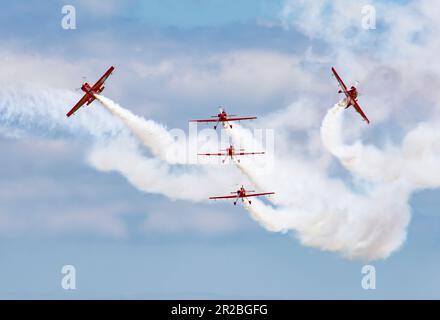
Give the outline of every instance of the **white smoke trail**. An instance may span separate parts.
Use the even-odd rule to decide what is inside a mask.
[[[409,221],[408,192],[406,186],[399,184],[391,184],[384,187],[380,186],[358,193],[350,190],[338,180],[328,179],[324,173],[317,171],[313,163],[308,163],[290,155],[275,160],[277,170],[270,175],[263,173],[260,167],[252,162],[236,164],[241,171],[259,188],[275,189],[276,195],[268,199],[278,207],[269,206],[259,199],[252,199],[252,206],[244,202],[244,206],[254,219],[270,231],[281,232],[293,231],[303,244],[326,250],[339,252],[348,257],[366,259],[376,259],[386,257],[403,243],[406,236],[405,229]],[[206,172],[202,173],[193,171],[184,176],[170,176],[168,165],[155,159],[151,159],[151,164],[138,165],[141,161],[135,157],[128,161],[132,154],[121,157],[105,154],[93,154],[90,161],[101,170],[115,170],[121,172],[131,183],[144,192],[160,192],[172,198],[202,201],[210,194],[216,194],[211,184],[193,191],[189,186],[195,186],[205,179],[211,180],[216,176],[220,187],[216,192],[223,192],[230,183],[230,179],[220,180],[217,175]],[[115,105],[110,100],[104,101],[107,107],[113,109],[113,113],[124,120],[124,124],[146,145],[157,144],[156,150],[167,149],[167,138],[163,144],[160,136],[167,136],[166,129],[157,129],[161,134],[155,135],[157,127]],[[233,129],[224,128],[232,138],[235,144],[246,149],[263,148],[250,131],[235,124]],[[162,176],[166,176],[179,187],[169,190],[169,183],[156,183]],[[142,140],[145,132],[150,132],[152,139]],[[159,156],[165,154],[158,151]],[[160,170],[157,166],[164,166]],[[151,174],[155,170],[157,175]]]
[[[169,130],[164,126],[152,120],[147,120],[122,107],[110,99],[100,95],[95,95],[96,97],[107,110],[116,117],[121,120],[124,125],[142,144],[150,149],[153,155],[165,161],[170,164],[198,164],[199,160],[197,157],[197,153],[200,147],[210,151],[219,149],[219,145],[224,137],[220,136],[220,143],[217,135],[217,131],[210,129],[203,130],[197,134],[197,127],[190,128],[188,137],[181,129],[175,129]]]
[[[275,191],[277,195],[269,200],[277,206],[271,206],[258,199],[252,199],[252,205],[244,205],[254,219],[271,231],[282,232],[293,231],[303,244],[326,250],[335,251],[352,258],[375,259],[386,257],[401,245],[406,235],[405,228],[409,221],[408,188],[401,182],[375,186],[370,189],[354,191],[338,180],[328,178],[325,172],[318,169],[313,162],[308,162],[292,154],[276,157],[276,169],[269,175],[260,172],[258,167],[251,162],[241,163],[246,173],[267,191]],[[56,122],[55,131],[65,125],[75,134],[87,133],[93,137],[96,145],[91,151],[88,160],[93,167],[102,171],[118,171],[133,185],[143,192],[162,194],[173,199],[182,199],[192,201],[207,201],[208,195],[225,193],[233,183],[241,181],[240,176],[223,166],[214,171],[180,165],[175,167],[162,160],[169,145],[168,133],[162,126],[141,119],[131,122],[131,115],[123,112],[117,115],[130,123],[130,131],[139,139],[144,138],[144,133],[149,132],[150,136],[142,142],[156,151],[152,152],[158,157],[150,159],[143,156],[136,143],[126,135],[119,124],[94,107],[92,118],[90,110],[82,110],[72,119],[65,119],[66,104],[70,106],[72,101],[64,101],[62,92],[57,98],[50,90],[43,99],[37,90],[28,98],[18,98],[11,94],[0,105],[2,116],[2,124],[14,126],[19,122],[26,131],[37,125],[46,130],[44,120]],[[249,132],[235,124],[232,134],[237,141],[253,137]],[[111,139],[100,133],[101,128],[111,133]],[[105,121],[94,119],[95,115]],[[18,109],[11,107],[22,104]],[[257,142],[248,148],[254,148]]]
[[[148,158],[143,155],[136,144],[126,138],[114,140],[109,144],[96,146],[90,153],[88,157],[88,161],[91,166],[103,172],[116,171],[126,178],[132,185],[142,192],[165,195],[169,198],[176,200],[184,200],[196,202],[208,201],[208,197],[214,194],[222,191],[222,186],[227,185],[227,179],[233,179],[233,175],[226,171],[218,172],[207,172],[198,168],[174,168],[162,160],[155,158]]]
[[[224,129],[231,138],[236,149],[244,148],[246,152],[254,151],[258,152],[265,151],[265,154],[257,157],[252,157],[251,161],[243,157],[240,162],[234,160],[234,163],[239,170],[246,176],[257,189],[262,190],[263,188],[263,181],[267,178],[268,166],[273,164],[269,162],[274,160],[272,154],[268,154],[261,142],[256,140],[250,130],[244,128],[236,122],[231,129],[229,125],[223,125]]]
[[[288,231],[285,224],[280,222],[276,217],[280,212],[270,206],[265,205],[261,200],[256,198],[252,199],[252,203],[250,204],[246,201],[243,202],[243,205],[250,214],[252,218],[269,231],[276,232],[283,232],[283,233]]]
[[[93,107],[93,117],[87,116],[88,107],[78,111],[75,115],[70,118],[66,118],[66,111],[74,105],[80,97],[69,91],[50,88],[26,84],[21,84],[18,86],[0,85],[0,125],[5,132],[9,129],[20,131],[22,134],[33,133],[44,135],[64,135],[75,136],[88,135],[97,138],[118,135],[124,127],[115,119],[102,109]]]
[[[353,173],[366,179],[377,182],[386,181],[393,181],[400,178],[399,172],[401,172],[399,157],[390,155],[398,150],[390,150],[387,152],[382,152],[374,147],[365,148],[360,141],[350,145],[344,144],[343,139],[342,126],[344,115],[343,109],[340,104],[335,104],[335,106],[328,111],[322,123],[321,130],[321,137],[324,147],[333,155],[338,158],[343,166]],[[385,156],[387,154],[391,161],[386,161]]]
[[[410,191],[407,184],[399,181],[386,184],[362,185],[357,186],[358,190],[346,187],[341,181],[328,178],[326,172],[319,169],[313,161],[308,161],[288,153],[285,157],[278,155],[274,162],[276,170],[268,176],[261,174],[260,168],[252,162],[240,164],[241,169],[258,187],[268,191],[275,190],[277,195],[268,199],[277,206],[271,206],[258,199],[253,199],[252,204],[243,203],[251,216],[269,231],[280,232],[292,231],[303,244],[326,250],[339,252],[347,257],[368,260],[384,258],[400,247],[406,237],[406,230],[410,217],[408,202]],[[246,146],[258,144],[250,131],[236,124],[232,130],[226,129],[235,143]],[[337,132],[326,129],[330,120],[339,115],[340,106],[336,105],[329,113],[333,118],[325,117],[323,124],[324,130],[328,135],[322,136],[325,146],[338,140]],[[343,147],[336,150],[340,156],[350,156]]]
[[[230,181],[241,182],[227,167],[218,168],[214,171],[194,168],[188,170],[184,168],[181,175],[176,175],[168,164],[187,164],[188,156],[187,145],[175,142],[172,136],[165,127],[151,120],[147,120],[134,114],[103,95],[95,95],[105,108],[122,121],[125,126],[141,143],[149,148],[157,159],[148,159],[141,156],[132,148],[128,155],[122,157],[118,155],[111,156],[105,153],[115,153],[112,149],[107,147],[99,152],[93,152],[89,158],[90,163],[100,170],[107,171],[117,171],[124,175],[130,182],[140,190],[145,192],[166,194],[169,198],[196,201],[206,201],[210,195],[228,190],[231,186]],[[160,180],[160,175],[173,182],[177,187],[170,188],[170,182],[153,183]],[[151,174],[152,169],[156,167],[156,172]],[[201,188],[190,188],[197,185]]]
[[[155,156],[173,163],[186,163],[186,157],[175,158],[175,155],[186,155],[185,149],[183,152],[173,152],[177,146],[173,138],[165,127],[151,120],[147,120],[134,114],[128,110],[123,108],[111,100],[101,95],[95,95],[96,99],[100,101],[103,106],[115,116],[120,119],[129,130],[135,135],[137,139],[150,149]]]
[[[335,197],[332,202],[321,199],[318,190],[312,199],[298,206],[279,206],[275,208],[265,204],[259,200],[253,200],[251,206],[245,203],[244,207],[248,210],[253,218],[269,231],[278,232],[292,231],[302,244],[323,250],[341,253],[344,257],[366,260],[384,259],[401,246],[406,237],[406,228],[410,218],[407,193],[400,187],[388,186],[377,190],[367,196],[355,196],[347,191],[339,197],[347,197],[345,204],[341,198]]]
[[[437,128],[439,124],[425,122],[419,124],[405,135],[400,146],[387,145],[383,151],[372,145],[364,145],[360,140],[350,145],[343,143],[343,127],[344,113],[337,103],[333,108],[329,110],[323,121],[321,129],[321,135],[324,146],[331,153],[353,174],[375,183],[387,183],[399,181],[407,184],[413,190],[427,188],[432,188],[440,186],[440,172],[437,168],[440,161],[440,132]]]
[[[12,86],[0,86],[0,135],[18,139],[25,139],[29,136],[39,135],[50,138],[54,137],[68,139],[79,137],[88,145],[93,145],[89,152],[86,162],[94,168],[101,171],[116,171],[123,175],[130,183],[141,191],[165,195],[173,199],[180,199],[192,201],[207,201],[210,195],[222,192],[230,181],[237,181],[237,175],[227,168],[219,168],[214,172],[208,172],[200,168],[172,166],[156,158],[149,158],[143,155],[136,142],[128,135],[125,127],[118,119],[107,112],[96,104],[82,108],[76,112],[74,116],[67,118],[65,114],[77,101],[78,96],[69,91],[30,85],[23,85],[18,89]],[[169,136],[167,131],[157,123],[140,118],[130,130],[137,129],[136,138],[144,138],[159,155],[164,155],[169,147]],[[122,117],[130,116],[127,111],[119,107],[112,109],[121,112]],[[109,99],[99,96],[105,101],[109,101],[114,105]],[[149,133],[146,139],[142,133]]]

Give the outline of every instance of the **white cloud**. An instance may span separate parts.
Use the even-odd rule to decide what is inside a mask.
[[[294,55],[262,50],[244,50],[194,58],[179,55],[163,58],[158,61],[130,60],[127,64],[137,78],[157,82],[169,95],[199,97],[228,95],[259,101],[294,91],[302,96],[283,110],[273,112],[256,125],[266,125],[282,130],[277,145],[281,150],[276,159],[277,170],[269,176],[254,177],[258,185],[277,192],[272,201],[278,206],[273,208],[256,200],[250,209],[254,218],[261,222],[270,230],[282,231],[295,230],[304,244],[342,253],[351,257],[371,258],[383,258],[399,248],[406,236],[405,229],[409,221],[408,198],[413,189],[394,182],[384,184],[376,179],[385,172],[391,176],[396,175],[403,176],[423,187],[437,187],[435,161],[430,157],[437,147],[434,140],[426,149],[417,142],[427,133],[436,138],[436,119],[439,115],[437,86],[440,82],[438,66],[430,64],[439,48],[437,37],[426,37],[419,32],[428,29],[438,33],[438,27],[433,12],[424,0],[419,7],[413,2],[406,4],[378,4],[379,23],[384,23],[385,28],[368,31],[360,29],[361,12],[359,4],[338,1],[324,2],[288,1],[283,14],[285,26],[293,26],[308,35],[312,40],[327,49],[317,53],[312,48],[303,55]],[[187,200],[193,202],[205,201],[208,195],[223,192],[242,178],[238,172],[228,169],[214,171],[210,168],[176,167],[164,162],[160,152],[155,152],[149,142],[145,143],[157,158],[146,158],[138,145],[125,134],[120,140],[98,144],[90,152],[89,163],[100,171],[117,171],[127,178],[131,184],[144,192],[162,194],[173,199]],[[377,165],[378,172],[365,171],[363,166],[348,166],[342,156],[326,145],[353,176],[353,182],[334,177],[334,172],[329,170],[329,154],[324,150],[319,135],[319,125],[325,109],[331,106],[338,98],[329,94],[337,86],[330,76],[330,64],[334,64],[348,82],[360,79],[362,91],[366,94],[359,99],[373,123],[367,129],[352,110],[344,112],[352,123],[344,122],[344,134],[350,141],[362,137],[380,146],[372,147],[361,142],[352,149],[359,153],[361,159],[369,158],[366,168]],[[174,231],[179,225],[184,229],[213,228],[204,215],[194,214],[195,222],[188,226],[187,221],[174,224],[156,212],[146,219],[146,228]],[[60,115],[53,116],[44,108],[41,114],[37,107],[45,99],[34,102],[32,110],[3,108],[10,118],[28,119],[38,123],[42,115],[60,122]],[[381,146],[391,133],[387,132],[390,122],[401,130],[401,137],[407,137],[402,144],[397,140],[391,148]],[[411,166],[407,167],[390,155],[394,149],[398,158],[411,154]],[[84,120],[80,130],[95,132],[96,122]],[[421,162],[427,169],[427,175],[420,177],[417,162]],[[388,159],[397,164],[398,170],[387,170]],[[21,79],[25,74],[10,69],[9,74]],[[226,217],[221,230],[233,227]],[[374,135],[375,129],[383,129],[387,136]],[[429,125],[420,130],[415,129],[422,120]],[[383,16],[388,10],[395,10],[395,16]],[[41,60],[42,65],[55,67]],[[312,68],[304,68],[303,62],[307,63]],[[42,72],[36,67],[35,74]],[[414,157],[417,152],[424,155]],[[113,127],[114,120],[108,120]]]
[[[232,52],[222,53],[201,57],[179,57],[167,58],[156,63],[145,63],[137,61],[132,62],[131,67],[140,78],[163,82],[173,94],[205,97],[209,96],[220,96],[227,95],[238,96],[253,101],[269,98],[283,93],[289,90],[300,91],[308,88],[313,78],[300,67],[301,57],[279,53],[273,51],[255,50],[243,50]]]

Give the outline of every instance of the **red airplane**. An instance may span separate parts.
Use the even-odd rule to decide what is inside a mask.
[[[208,198],[212,200],[223,199],[235,199],[234,204],[235,206],[237,203],[238,199],[242,198],[243,203],[245,198],[251,205],[251,201],[247,198],[249,197],[253,197],[260,196],[276,194],[274,192],[256,193],[246,193],[249,192],[256,192],[254,191],[248,191],[242,186],[240,189],[234,192],[230,193],[234,195],[226,196],[222,196],[210,197]]]
[[[232,129],[232,125],[228,122],[234,121],[247,120],[254,120],[258,118],[256,117],[236,117],[236,115],[228,115],[222,107],[219,108],[220,113],[219,114],[215,116],[211,116],[211,118],[218,118],[216,119],[208,119],[194,120],[190,120],[190,122],[215,122],[214,129],[216,129],[219,122],[226,123],[230,124],[229,125]]]
[[[362,116],[365,121],[369,124],[369,120],[364,113],[360,107],[356,99],[358,95],[357,89],[354,85],[349,89],[348,90],[346,86],[334,68],[332,66],[332,71],[338,82],[341,89],[337,92],[340,93],[344,93],[346,97],[345,100],[346,105],[346,109],[351,106],[353,106],[358,113]]]
[[[87,82],[85,83],[81,86],[81,90],[85,92],[85,94],[78,102],[66,115],[68,118],[72,115],[80,108],[85,104],[89,105],[91,103],[96,99],[94,95],[96,94],[100,94],[104,89],[104,83],[108,77],[112,74],[114,68],[112,65],[99,80],[92,86],[90,86]]]
[[[251,155],[261,154],[265,154],[265,152],[236,152],[236,150],[231,144],[230,147],[219,151],[223,151],[225,152],[215,153],[200,153],[197,155],[212,156],[225,156],[225,157],[222,161],[223,164],[228,157],[230,157],[232,161],[234,156]],[[244,149],[237,149],[240,151],[244,151]],[[238,162],[240,162],[240,159],[237,159]]]

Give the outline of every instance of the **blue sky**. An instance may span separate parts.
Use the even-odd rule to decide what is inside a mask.
[[[99,171],[91,166],[88,157],[97,143],[93,129],[82,130],[61,120],[50,124],[51,120],[32,112],[9,119],[3,105],[0,110],[0,145],[2,152],[0,161],[0,298],[225,298],[338,299],[439,298],[440,277],[438,272],[439,192],[435,186],[415,191],[410,197],[411,219],[403,246],[385,259],[371,262],[377,269],[377,289],[365,291],[361,286],[361,269],[366,261],[345,259],[340,254],[302,245],[295,234],[269,232],[255,221],[244,208],[226,203],[209,203],[170,199],[166,195],[141,192],[119,173]],[[329,73],[330,64],[336,63],[350,80],[361,76],[362,99],[376,123],[370,129],[357,129],[356,116],[350,115],[349,133],[375,145],[386,146],[390,141],[399,143],[404,133],[433,114],[429,106],[432,101],[414,87],[412,101],[402,93],[408,88],[404,75],[398,72],[393,60],[408,64],[412,61],[401,50],[407,43],[381,40],[394,34],[387,30],[394,25],[382,15],[388,2],[372,1],[378,10],[378,30],[367,33],[349,23],[351,11],[347,11],[347,25],[341,25],[325,14],[312,16],[301,6],[286,18],[282,13],[289,3],[284,1],[171,1],[113,1],[39,1],[3,2],[0,17],[3,75],[0,79],[5,88],[13,88],[20,105],[11,105],[20,111],[32,106],[50,107],[72,102],[76,97],[72,90],[79,86],[84,74],[94,79],[110,65],[116,65],[116,71],[107,84],[106,95],[135,113],[173,128],[187,129],[187,119],[211,115],[218,105],[225,105],[239,114],[253,114],[277,124],[276,112],[299,102],[313,107],[309,118],[295,112],[287,114],[295,128],[308,121],[305,129],[291,131],[293,142],[306,137],[312,141],[307,152],[314,154],[313,138],[327,110],[336,102],[335,85]],[[65,291],[60,287],[62,265],[73,264],[77,270],[77,291]],[[321,160],[330,162],[328,174],[350,185],[357,182],[338,162],[324,154]],[[61,29],[61,6],[68,3],[77,9],[77,30]],[[79,119],[68,119],[90,125],[87,119],[96,115],[105,129],[110,118],[96,103],[92,108],[82,110]],[[402,28],[412,22],[405,16],[412,10],[410,2],[395,2]],[[34,93],[35,88],[57,91],[57,97],[68,91],[65,99],[55,100]],[[357,35],[352,43],[346,45],[341,35],[347,30]],[[417,69],[421,78],[437,83],[437,70],[428,75]],[[376,60],[374,67],[363,69],[361,61]],[[302,70],[290,70],[293,60]]]

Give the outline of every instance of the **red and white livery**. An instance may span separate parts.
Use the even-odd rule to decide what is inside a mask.
[[[360,114],[365,121],[369,124],[369,120],[359,105],[357,101],[358,92],[356,86],[351,86],[349,90],[334,68],[332,66],[332,71],[339,84],[340,88],[341,89],[337,92],[340,93],[344,93],[346,97],[344,100],[346,105],[345,107],[346,109],[351,106],[353,106],[356,111]]]
[[[228,122],[236,121],[247,120],[254,120],[258,118],[256,117],[238,117],[235,115],[231,115],[227,114],[225,110],[221,107],[219,109],[219,114],[215,116],[210,117],[214,119],[204,119],[190,120],[190,122],[207,123],[217,123],[214,125],[214,129],[216,129],[219,123],[228,124],[232,129],[232,125]]]
[[[72,115],[80,108],[85,104],[88,105],[92,103],[96,98],[95,99],[95,94],[100,94],[104,89],[104,84],[106,80],[112,73],[115,67],[111,66],[99,80],[92,86],[86,82],[81,86],[81,90],[85,92],[84,96],[80,99],[76,105],[65,115],[69,117]]]
[[[227,158],[230,157],[232,161],[236,156],[254,155],[261,154],[265,154],[265,152],[245,152],[244,153],[245,149],[235,149],[231,144],[230,147],[223,150],[219,150],[223,152],[215,153],[200,153],[197,155],[208,156],[222,156],[226,157],[222,160],[223,164]],[[240,159],[237,159],[237,162],[240,162]]]
[[[220,196],[210,197],[208,198],[212,200],[225,199],[235,199],[234,204],[235,205],[236,205],[238,200],[241,199],[243,203],[245,199],[247,200],[250,205],[251,201],[247,198],[251,197],[255,197],[276,194],[273,192],[253,193],[251,193],[256,191],[249,191],[244,189],[243,185],[240,189],[234,192],[231,192],[232,195],[224,196]]]

